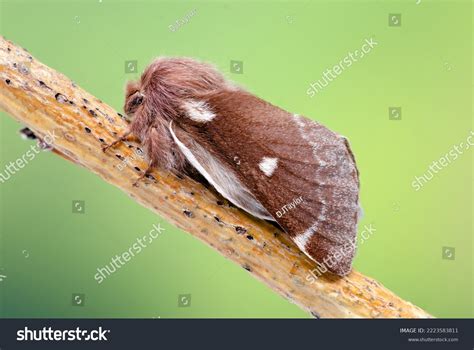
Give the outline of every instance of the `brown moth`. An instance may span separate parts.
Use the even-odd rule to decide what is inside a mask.
[[[178,174],[198,172],[224,197],[238,207],[259,218],[277,222],[305,254],[334,273],[344,275],[350,272],[355,250],[355,243],[359,210],[359,179],[355,161],[347,140],[318,123],[297,115],[289,113],[261,99],[228,81],[210,65],[186,58],[158,58],[148,66],[138,82],[131,82],[127,85],[124,110],[131,120],[129,132],[104,150],[133,134],[142,142],[149,161],[149,169],[159,166]]]

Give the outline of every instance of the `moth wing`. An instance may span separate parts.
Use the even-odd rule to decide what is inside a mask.
[[[191,111],[186,107],[183,119],[177,126],[180,136],[174,135],[175,139],[181,138],[191,155],[187,155],[188,160],[194,156],[196,162],[206,163],[204,172],[198,169],[222,194],[232,202],[256,216],[275,220],[290,236],[302,251],[325,268],[340,275],[348,274],[355,251],[355,242],[359,209],[359,185],[358,174],[353,155],[346,139],[314,121],[289,113],[262,100],[244,91],[222,91],[208,96],[199,103],[200,108]],[[234,202],[239,190],[249,197],[244,204]],[[198,119],[201,114],[206,116],[202,120]],[[223,173],[230,175],[223,179]]]
[[[265,208],[245,186],[235,174],[232,167],[223,162],[210,151],[197,142],[179,127],[174,127],[171,121],[169,128],[170,133],[174,141],[190,163],[220,194],[237,206],[255,216],[262,219],[269,220],[273,220],[272,216]]]

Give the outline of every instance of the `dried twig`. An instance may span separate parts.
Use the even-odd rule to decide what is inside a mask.
[[[190,179],[180,179],[170,174],[156,170],[136,188],[132,183],[146,168],[146,163],[136,155],[135,150],[140,146],[134,143],[122,144],[104,154],[101,149],[105,143],[109,143],[126,130],[126,121],[113,109],[75,84],[63,75],[37,61],[25,50],[0,37],[0,108],[31,129],[41,138],[48,132],[56,133],[54,147],[56,152],[94,172],[110,183],[120,188],[137,201],[172,222],[178,227],[194,235],[238,264],[286,298],[317,317],[431,317],[428,313],[398,297],[374,280],[354,271],[342,279],[327,273],[311,284],[306,279],[310,270],[314,268],[314,263],[304,256],[285,234],[266,222],[254,218],[234,207],[210,190]],[[134,159],[120,171],[124,159]]]

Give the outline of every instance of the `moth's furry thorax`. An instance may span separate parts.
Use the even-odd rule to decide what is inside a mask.
[[[182,115],[182,107],[187,101],[199,100],[213,91],[225,89],[230,86],[219,72],[210,65],[186,58],[159,58],[152,62],[143,73],[139,81],[129,82],[126,87],[126,95],[124,110],[131,120],[130,131],[139,137],[145,148],[152,165],[159,165],[169,170],[177,172],[185,170],[187,163],[185,158],[173,141],[169,129],[169,122],[178,120]]]

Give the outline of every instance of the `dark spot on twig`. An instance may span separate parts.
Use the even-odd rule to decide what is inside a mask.
[[[116,136],[118,135],[117,132],[113,131],[112,134]]]
[[[316,318],[319,319],[321,318],[319,314],[313,311],[311,311],[311,315]]]
[[[13,63],[13,67],[16,68],[17,68],[17,64],[15,63]]]
[[[66,103],[68,100],[65,96],[60,93],[56,93],[55,95],[55,99],[59,102],[62,103]]]
[[[125,158],[119,154],[116,154],[116,157],[121,160],[122,160]]]
[[[137,147],[137,151],[141,153],[143,153],[143,150],[139,147]]]
[[[71,105],[75,105],[75,103],[71,100],[69,100],[69,104]]]
[[[244,228],[240,226],[236,226],[235,229],[235,231],[239,234],[243,234],[247,233],[247,229]]]
[[[195,194],[195,193],[191,191],[189,194],[192,196],[196,195]]]
[[[6,79],[5,81],[7,85],[10,85],[11,81],[10,79]]]
[[[274,232],[273,234],[275,238],[279,236],[279,233],[278,232]]]
[[[252,240],[255,238],[251,235],[247,235],[246,239],[247,238],[248,240]]]
[[[106,142],[105,141],[104,139],[100,138],[99,137],[99,141],[102,143]]]
[[[129,144],[128,147],[129,148],[133,148],[134,146]]]
[[[194,217],[194,216],[192,212],[186,209],[184,209],[183,212],[184,215],[190,218]]]
[[[26,128],[23,128],[19,131],[21,136],[26,139],[33,140],[37,139],[37,138],[33,131],[31,131],[28,127],[24,127]]]
[[[9,46],[7,49],[8,52],[11,52],[11,48]]]
[[[97,115],[95,111],[91,109],[89,111],[89,115],[90,113],[93,117],[97,117]]]
[[[147,178],[151,180],[156,180],[153,175],[149,174],[147,174],[146,177]]]
[[[44,81],[39,80],[38,82],[39,82],[40,87],[49,89],[50,91],[51,89],[48,85],[43,82]]]
[[[182,180],[185,178],[180,174],[177,174],[176,177]]]
[[[120,118],[125,119],[125,118],[122,114],[117,112],[117,114]]]
[[[138,167],[134,167],[135,170],[139,172],[141,172],[141,169]]]
[[[218,203],[216,204],[220,206],[224,205],[224,202],[219,200],[215,203]]]
[[[87,127],[85,127],[85,131],[88,133],[91,133],[91,129]]]
[[[87,99],[83,98],[82,99],[85,104],[88,104],[89,102]]]
[[[246,264],[242,266],[243,268],[249,272],[252,272],[252,269]]]
[[[220,224],[221,221],[219,217],[215,216],[214,217],[215,221],[219,222]]]

